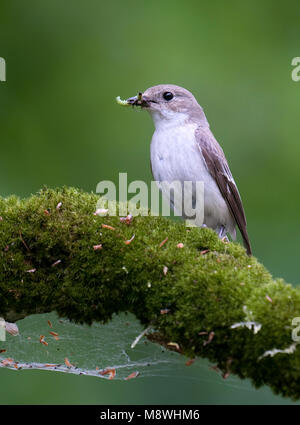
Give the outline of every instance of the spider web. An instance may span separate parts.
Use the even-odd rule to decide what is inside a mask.
[[[15,336],[7,334],[6,341],[0,342],[0,366],[17,370],[24,369],[31,369],[50,370],[76,374],[95,376],[106,379],[132,379],[139,375],[148,376],[159,375],[174,364],[180,364],[184,363],[184,358],[177,353],[171,352],[156,344],[150,342],[145,337],[141,337],[134,348],[130,348],[132,344],[143,331],[142,327],[132,314],[121,314],[115,317],[106,325],[95,323],[91,326],[75,324],[66,319],[61,319],[54,313],[30,316],[18,322],[19,335]]]
[[[205,383],[233,388],[248,392],[256,391],[247,380],[242,381],[236,377],[232,376],[225,380],[208,361],[201,359],[197,360],[193,366],[194,372],[187,366],[191,364],[187,358],[174,351],[170,351],[159,345],[151,342],[142,334],[144,329],[132,314],[125,314],[115,315],[109,323],[105,324],[94,323],[92,326],[75,324],[66,319],[59,318],[56,313],[49,313],[29,316],[17,322],[20,334],[14,336],[6,333],[6,341],[0,341],[0,368],[8,368],[14,370],[34,369],[61,372],[82,375],[87,375],[105,379],[124,380],[136,378],[165,377],[184,378],[190,380],[196,380]],[[137,344],[131,349],[133,343]]]

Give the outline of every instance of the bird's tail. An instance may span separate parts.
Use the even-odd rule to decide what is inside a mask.
[[[252,250],[248,234],[246,228],[242,228],[244,229],[241,229],[241,233],[243,238],[243,242],[247,252],[248,256],[251,256],[252,254]]]

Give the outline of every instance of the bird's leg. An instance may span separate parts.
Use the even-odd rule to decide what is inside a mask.
[[[226,235],[226,227],[223,225],[221,225],[217,231],[217,233],[219,237],[222,241],[226,243],[230,241],[229,240],[227,236]]]
[[[224,225],[221,225],[218,230],[217,232],[220,239],[222,239],[226,234],[226,229]]]

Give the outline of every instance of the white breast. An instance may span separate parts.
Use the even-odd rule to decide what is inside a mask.
[[[227,230],[234,235],[234,221],[214,179],[209,174],[200,149],[195,139],[195,132],[197,124],[191,124],[167,126],[157,126],[152,138],[151,145],[151,163],[154,179],[160,182],[165,181],[171,182],[178,180],[182,182],[187,181],[204,181],[204,223],[209,227],[216,229],[222,225],[226,226]]]
[[[199,152],[195,139],[195,134],[196,124],[189,124],[187,125],[176,126],[168,129],[156,129],[152,138],[151,145],[151,162],[155,179],[160,181],[165,180],[169,181],[178,180],[182,181],[187,180],[195,181],[207,174],[207,170]]]

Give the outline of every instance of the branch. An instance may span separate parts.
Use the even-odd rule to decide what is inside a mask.
[[[37,195],[24,200],[13,197],[0,200],[0,315],[8,321],[13,321],[34,313],[57,311],[59,315],[81,323],[106,322],[116,313],[130,311],[146,326],[151,325],[156,331],[147,337],[191,358],[205,357],[216,364],[226,378],[230,372],[242,378],[250,378],[256,387],[267,384],[277,393],[297,400],[300,396],[300,352],[291,337],[293,318],[300,315],[300,291],[280,279],[274,280],[265,268],[253,257],[248,257],[241,245],[221,242],[211,229],[189,228],[161,217],[135,217],[130,225],[116,217],[101,217],[93,214],[99,199],[97,195],[84,193],[75,189],[64,188],[55,190],[44,189]]]

